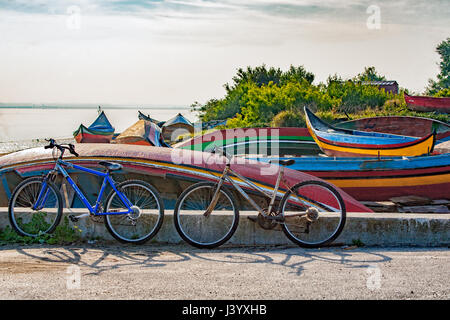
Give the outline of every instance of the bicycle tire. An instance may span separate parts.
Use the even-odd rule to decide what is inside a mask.
[[[120,234],[112,224],[111,220],[114,215],[104,215],[104,221],[105,225],[109,233],[117,240],[122,243],[142,244],[146,242],[152,238],[157,234],[161,227],[163,223],[164,215],[164,204],[161,198],[157,189],[150,184],[146,182],[139,180],[128,180],[119,184],[117,187],[123,194],[123,190],[129,186],[141,186],[150,191],[153,196],[158,207],[157,210],[157,221],[155,225],[150,232],[143,236],[136,239],[131,239],[124,236]],[[112,190],[105,200],[105,212],[109,212],[109,207],[111,203],[116,192]]]
[[[215,241],[205,243],[201,243],[192,239],[184,230],[180,222],[180,208],[186,198],[193,192],[197,189],[202,188],[211,188],[214,192],[217,188],[217,184],[212,182],[200,182],[190,186],[182,192],[177,201],[175,205],[174,216],[174,221],[175,227],[178,233],[183,240],[189,244],[195,247],[200,248],[212,249],[220,246],[227,242],[231,238],[235,232],[238,226],[239,220],[239,212],[236,199],[231,192],[227,189],[223,187],[220,190],[230,201],[233,207],[233,220],[230,229],[219,239]]]
[[[31,234],[21,229],[14,214],[15,214],[15,206],[18,202],[19,194],[29,185],[36,183],[42,184],[44,177],[32,177],[24,180],[16,186],[11,196],[8,206],[8,215],[10,224],[15,231],[17,233],[22,236],[36,237],[40,234],[51,234],[56,228],[59,224],[61,220],[63,211],[62,197],[57,187],[53,182],[47,181],[48,186],[54,193],[58,202],[56,216],[54,221],[47,230],[39,232],[36,234]],[[28,198],[31,194],[27,194]],[[33,201],[30,201],[30,205],[31,205]],[[34,201],[37,199],[33,199]]]
[[[333,233],[328,237],[324,240],[314,243],[306,242],[297,238],[293,234],[288,228],[284,222],[282,225],[282,229],[286,236],[294,243],[301,247],[310,248],[318,248],[324,246],[333,242],[341,233],[345,225],[346,221],[346,212],[345,203],[342,197],[338,191],[331,185],[323,181],[315,180],[310,180],[298,183],[288,191],[284,195],[280,203],[280,212],[284,217],[284,211],[288,200],[293,191],[297,191],[299,188],[311,185],[319,186],[326,189],[332,193],[335,197],[339,205],[341,210],[339,223]]]

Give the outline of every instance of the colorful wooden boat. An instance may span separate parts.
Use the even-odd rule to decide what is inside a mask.
[[[433,153],[435,141],[435,132],[427,136],[420,138],[373,132],[367,132],[354,130],[340,129],[326,123],[313,114],[306,106],[305,109],[305,116],[309,132],[322,151],[329,156],[359,156],[363,157],[378,156],[416,156]]]
[[[109,143],[113,137],[115,129],[111,124],[103,111],[102,111],[94,122],[88,127],[85,127],[82,123],[79,127],[73,134],[75,140],[79,143]]]
[[[450,125],[440,121],[428,118],[421,117],[401,116],[382,116],[378,117],[364,118],[342,122],[335,124],[336,127],[342,129],[363,131],[372,132],[386,133],[398,135],[417,137],[423,137],[429,135],[435,131],[436,133],[436,145],[450,140]]]
[[[209,153],[185,150],[122,144],[113,145],[109,144],[78,144],[74,147],[81,157],[65,157],[66,161],[93,168],[102,169],[98,162],[103,160],[117,162],[123,165],[122,171],[116,171],[113,175],[122,175],[115,180],[120,181],[127,179],[141,179],[149,182],[156,187],[163,197],[166,209],[172,208],[177,198],[183,190],[193,183],[200,181],[218,181],[226,164],[225,158]],[[0,206],[6,206],[12,191],[24,178],[31,176],[38,176],[54,168],[54,162],[51,151],[40,147],[17,152],[0,157]],[[269,165],[258,161],[245,159],[236,157],[230,165],[235,171],[243,175],[265,190],[270,191],[274,189],[280,168],[276,165]],[[78,171],[69,169],[74,179],[81,187],[93,204],[102,181],[97,177]],[[287,184],[292,185],[305,180],[322,180],[313,176],[295,170],[285,169],[285,179]],[[338,188],[344,200],[348,212],[372,212],[372,211]],[[80,207],[81,203],[74,193],[68,194],[70,207]],[[248,190],[248,186],[242,181],[235,178],[236,183]],[[287,189],[283,186],[278,195],[283,196]],[[252,194],[256,201],[263,201],[262,197]],[[244,199],[240,198],[241,207],[246,209]],[[62,184],[57,179],[56,184]]]
[[[294,159],[295,163],[288,168],[315,176],[327,181],[341,188],[351,196],[360,201],[386,201],[393,197],[413,195],[422,196],[432,199],[450,199],[450,154],[436,155],[407,158],[403,157],[381,158],[339,158],[317,157],[283,158],[278,159]],[[258,158],[259,161],[266,162],[277,159],[271,158]]]
[[[172,142],[170,141],[175,141],[178,137],[180,135],[188,133],[193,134],[194,132],[194,128],[193,124],[180,113],[174,117],[167,121],[162,125],[162,133],[165,141]]]
[[[156,124],[150,121],[143,120],[139,120],[134,124],[128,128],[114,139],[114,143],[121,144],[145,145],[149,146],[164,147],[168,147],[162,139],[161,130]]]
[[[405,102],[410,110],[428,112],[450,113],[450,97],[439,97],[417,96],[411,96],[404,93]]]
[[[225,149],[228,153],[236,155],[259,155],[263,156],[272,155],[284,156],[289,155],[297,156],[304,155],[316,155],[320,153],[320,149],[314,141],[306,128],[282,127],[278,128],[245,128],[216,130],[180,143],[175,145],[175,147],[188,150],[207,151],[211,150],[215,147],[220,147]]]
[[[143,114],[141,111],[138,111],[138,119],[141,120],[149,121],[156,124],[156,125],[161,126],[165,123],[162,121],[157,120],[152,118],[148,115]]]

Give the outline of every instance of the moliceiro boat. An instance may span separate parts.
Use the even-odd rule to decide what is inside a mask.
[[[319,148],[316,144],[306,128],[284,127],[276,128],[241,128],[216,130],[180,143],[175,145],[175,147],[188,150],[207,151],[211,150],[215,147],[220,147],[226,150],[227,153],[235,155],[258,155],[262,156],[273,155],[283,156],[288,155],[300,156],[301,155],[316,155],[321,152]]]
[[[440,121],[423,117],[401,116],[380,116],[378,117],[362,118],[338,123],[334,125],[340,129],[357,130],[361,131],[385,133],[416,137],[424,137],[436,131],[436,145],[450,140],[450,125]]]
[[[109,143],[113,137],[115,129],[111,124],[103,111],[102,111],[94,122],[88,127],[81,124],[77,130],[73,132],[73,136],[78,143]]]
[[[311,135],[317,144],[324,153],[329,156],[340,156],[347,157],[358,156],[362,157],[385,156],[418,156],[432,153],[436,139],[436,131],[430,134],[421,138],[383,133],[359,131],[355,130],[341,129],[330,125],[326,123],[313,114],[306,106],[305,109],[305,116],[308,130]]]
[[[426,197],[432,199],[450,199],[450,153],[445,154],[415,157],[363,158],[343,157],[339,158],[321,157],[312,157],[272,158],[268,157],[255,159],[263,162],[292,159],[296,162],[288,168],[315,176],[335,185],[359,201],[386,201],[393,197],[414,195]]]
[[[410,96],[404,93],[405,102],[410,110],[426,112],[450,113],[450,97],[439,97],[417,96]]]

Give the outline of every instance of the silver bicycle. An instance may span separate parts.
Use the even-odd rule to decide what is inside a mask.
[[[301,182],[290,187],[284,178],[285,167],[293,164],[296,160],[278,160],[280,167],[276,183],[272,191],[267,191],[267,187],[251,181],[232,169],[230,161],[233,158],[222,149],[214,148],[213,153],[218,152],[227,158],[226,165],[218,182],[200,182],[192,185],[182,192],[176,203],[174,213],[174,223],[177,231],[184,241],[193,246],[200,248],[215,248],[225,243],[232,237],[236,230],[239,222],[239,214],[238,203],[231,190],[235,190],[257,210],[259,215],[247,218],[257,223],[264,229],[272,230],[279,226],[290,240],[301,247],[315,248],[329,244],[337,238],[344,228],[346,217],[346,210],[344,201],[338,191],[331,185],[322,181],[311,180]],[[244,191],[241,185],[264,198],[266,204],[262,207]],[[286,191],[280,189],[282,183]]]

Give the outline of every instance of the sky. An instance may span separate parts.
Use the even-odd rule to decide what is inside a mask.
[[[335,0],[147,0],[143,1],[95,0],[0,0],[0,103],[22,103],[45,104],[56,103],[164,106],[188,106],[196,101],[203,103],[212,98],[222,98],[225,93],[223,85],[231,80],[237,69],[264,64],[286,70],[291,65],[302,65],[316,76],[315,84],[324,80],[334,73],[348,79],[363,71],[365,66],[375,66],[379,73],[416,93],[423,93],[429,78],[435,78],[439,71],[439,55],[434,51],[437,45],[450,36],[450,0],[401,0],[397,1]]]

